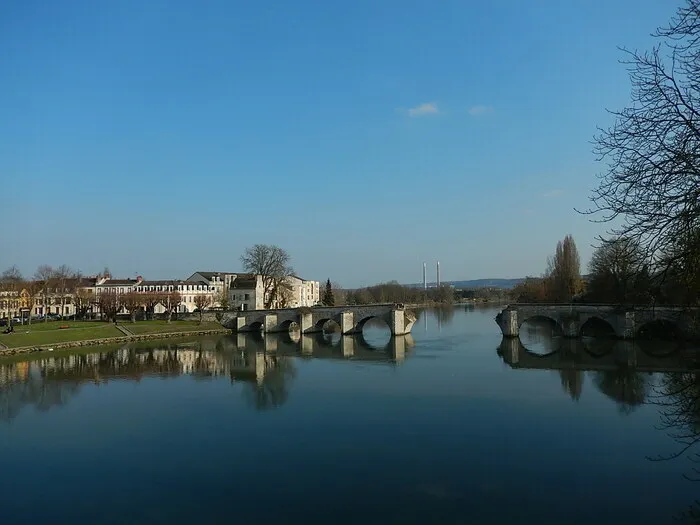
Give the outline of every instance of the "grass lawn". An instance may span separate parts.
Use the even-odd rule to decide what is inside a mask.
[[[138,321],[135,323],[126,322],[120,323],[128,330],[135,334],[165,333],[169,333],[185,331],[207,330],[222,329],[223,327],[217,322],[204,322],[200,325],[198,321],[180,321],[174,320],[170,323],[164,320],[153,320],[151,321]]]
[[[115,337],[121,337],[125,335],[111,323],[96,321],[51,321],[46,323],[42,322],[36,322],[31,325],[15,325],[15,332],[11,334],[0,334],[0,343],[8,347],[13,348],[24,346],[44,345],[55,343]],[[177,332],[203,330],[222,329],[221,324],[214,322],[205,322],[200,325],[197,321],[172,321],[169,325],[166,321],[156,320],[150,321],[139,321],[135,323],[120,321],[121,325],[134,334],[170,333]],[[68,328],[58,329],[62,326],[67,326]]]
[[[16,333],[29,331],[34,332],[40,331],[57,330],[62,326],[67,326],[71,329],[77,329],[94,328],[100,326],[104,326],[108,324],[102,321],[49,321],[47,322],[34,320],[30,326],[26,321],[24,325],[14,323],[13,325]],[[6,328],[8,327],[1,327],[0,332]]]
[[[47,323],[37,323],[37,325],[16,325],[14,334],[0,334],[0,343],[11,348],[81,340],[98,339],[124,336],[121,332],[112,325],[107,323],[85,322],[70,323],[51,322]],[[59,326],[72,326],[68,329],[59,329]]]

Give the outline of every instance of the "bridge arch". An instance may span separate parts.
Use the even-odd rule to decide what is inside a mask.
[[[264,327],[264,325],[262,321],[253,321],[255,322],[251,322],[248,326],[249,330],[255,332],[262,332]]]
[[[678,340],[682,339],[684,334],[676,322],[662,318],[650,320],[645,322],[638,327],[635,332],[635,337],[639,339],[654,340],[658,339],[667,340]]]
[[[526,317],[520,324],[519,328],[520,340],[525,351],[529,355],[540,358],[549,356],[558,352],[561,348],[563,331],[559,322],[555,319],[546,315],[537,314]]]
[[[279,324],[279,331],[283,332],[287,332],[294,331],[299,329],[299,325],[295,320],[291,319],[288,319]]]
[[[364,326],[369,322],[376,319],[381,320],[384,325],[391,331],[391,321],[382,315],[367,315],[355,323],[355,332],[362,333]]]
[[[581,325],[579,331],[579,335],[583,337],[589,336],[594,337],[603,337],[612,338],[617,336],[613,325],[605,319],[599,316],[594,315],[587,318]]]
[[[340,325],[337,320],[331,317],[323,317],[316,322],[314,326],[314,331],[319,332],[323,332],[334,331],[332,332],[340,331]],[[328,328],[332,328],[332,330],[328,330]]]

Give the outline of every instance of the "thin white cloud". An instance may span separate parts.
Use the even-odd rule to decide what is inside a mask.
[[[411,117],[418,117],[427,115],[432,114],[436,114],[440,112],[438,108],[437,103],[433,102],[427,102],[414,107],[407,110],[408,115]]]
[[[469,114],[473,116],[479,116],[487,114],[493,112],[493,108],[491,106],[481,105],[475,105],[468,109]]]
[[[545,198],[554,198],[560,196],[564,193],[564,190],[558,189],[554,189],[547,192],[542,195]]]

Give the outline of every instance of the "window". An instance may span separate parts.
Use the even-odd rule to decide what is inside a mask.
[[[250,294],[246,293],[245,296],[245,300],[249,300],[250,298]]]

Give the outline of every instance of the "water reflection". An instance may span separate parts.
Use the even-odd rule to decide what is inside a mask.
[[[290,386],[296,375],[293,357],[300,356],[327,359],[348,359],[390,364],[400,363],[406,357],[406,350],[415,344],[410,336],[393,337],[383,346],[370,344],[363,335],[335,337],[331,334],[314,334],[302,336],[291,334],[272,334],[266,335],[250,333],[178,344],[142,344],[126,345],[116,350],[101,352],[44,356],[26,361],[0,363],[0,420],[10,420],[16,417],[25,406],[33,406],[42,411],[64,404],[71,400],[85,383],[104,383],[114,380],[129,380],[138,381],[148,376],[170,377],[187,375],[198,381],[218,377],[227,377],[232,382],[245,382],[244,396],[254,408],[262,410],[281,406],[288,399]]]
[[[651,374],[656,373],[676,374],[685,372],[696,365],[692,351],[658,352],[647,343],[640,343],[633,341],[610,340],[593,344],[587,340],[558,338],[556,345],[547,346],[546,337],[543,337],[541,347],[557,348],[545,354],[534,352],[528,348],[517,338],[503,338],[497,351],[505,363],[516,369],[533,369],[558,371],[563,389],[574,400],[578,400],[582,393],[585,371],[589,374],[595,387],[602,393],[617,403],[622,414],[627,414],[646,402],[654,385]]]

